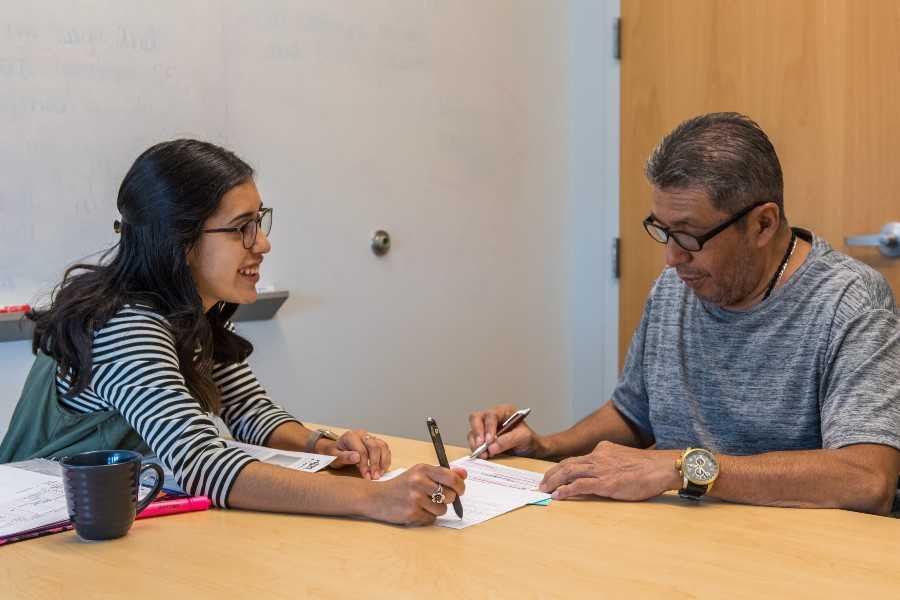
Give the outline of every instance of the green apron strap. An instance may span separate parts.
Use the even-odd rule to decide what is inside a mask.
[[[0,463],[40,458],[58,458],[86,451],[110,449],[134,450],[146,454],[150,452],[149,447],[118,411],[101,411],[86,413],[73,413],[66,410],[60,405],[56,385],[57,362],[39,351],[25,383],[18,403],[13,413],[8,430],[0,446]]]

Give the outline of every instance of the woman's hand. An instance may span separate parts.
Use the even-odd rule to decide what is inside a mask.
[[[375,496],[370,504],[370,518],[395,524],[432,523],[447,512],[449,506],[458,496],[462,496],[465,490],[464,478],[468,475],[464,469],[456,467],[450,469],[424,464],[418,464],[393,479],[371,486],[371,493]],[[436,502],[433,497],[440,490],[443,495],[442,503]]]
[[[391,479],[379,482],[362,480],[355,477],[340,477],[298,471],[260,461],[253,461],[240,471],[227,499],[228,507],[242,509],[307,514],[355,516],[396,524],[432,523],[447,511],[448,505],[464,493],[466,472],[460,468],[449,469],[425,464],[419,464]]]
[[[348,430],[337,440],[323,440],[328,442],[328,446],[322,443],[324,454],[336,456],[336,460],[331,463],[330,467],[338,469],[348,465],[357,465],[363,478],[369,480],[377,480],[387,471],[391,463],[391,451],[385,441],[370,434],[365,429]]]

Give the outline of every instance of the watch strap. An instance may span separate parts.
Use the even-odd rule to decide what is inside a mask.
[[[679,491],[679,497],[690,500],[699,501],[701,496],[705,494],[709,490],[710,486],[708,485],[700,485],[690,481],[686,481],[686,485]]]
[[[327,430],[317,429],[311,435],[306,442],[305,451],[309,453],[315,453],[315,445],[323,436],[327,439],[335,440],[339,438],[337,435]]]

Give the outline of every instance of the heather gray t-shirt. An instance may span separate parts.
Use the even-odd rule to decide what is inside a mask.
[[[812,250],[797,272],[768,299],[744,312],[730,312],[699,300],[679,279],[674,269],[666,268],[654,285],[627,355],[624,371],[612,398],[617,408],[639,427],[653,433],[659,449],[681,449],[694,445],[729,455],[746,455],[782,450],[833,448],[859,443],[883,444],[900,449],[900,315],[893,293],[879,272],[833,249],[828,243],[803,230],[795,229],[801,236],[812,240]]]

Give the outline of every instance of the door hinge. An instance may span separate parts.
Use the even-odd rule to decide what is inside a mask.
[[[621,60],[621,17],[614,18],[613,31],[613,58],[617,60]]]
[[[613,277],[618,280],[620,276],[620,262],[619,258],[620,252],[620,238],[616,237],[613,241],[612,246],[612,265]]]

